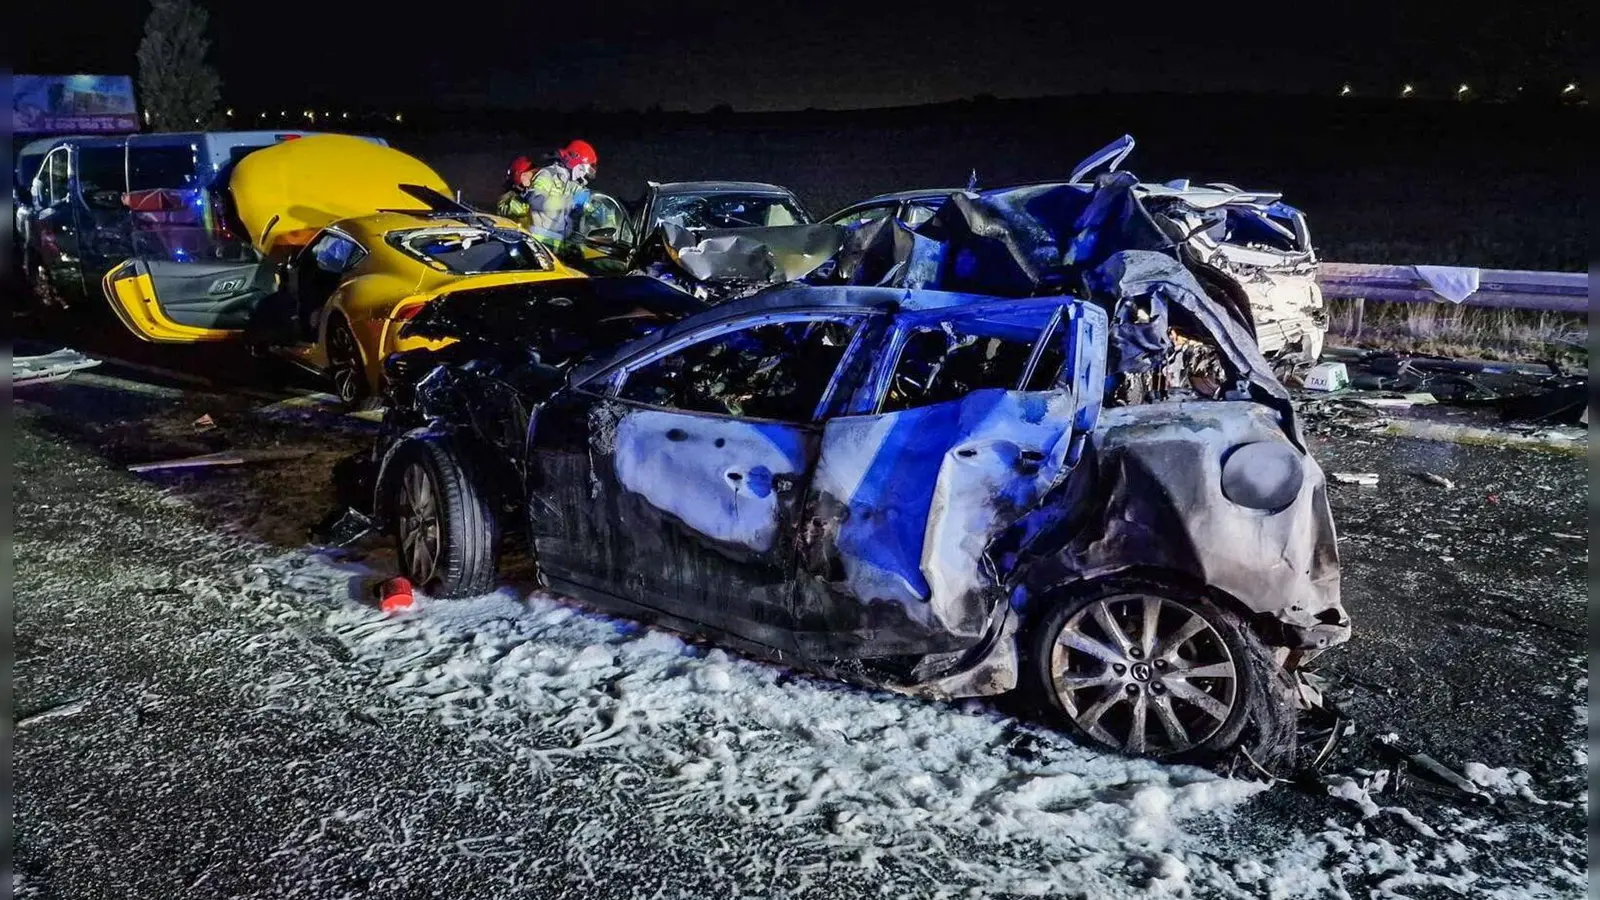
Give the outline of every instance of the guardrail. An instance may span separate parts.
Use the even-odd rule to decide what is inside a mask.
[[[1552,272],[1419,266],[1383,265],[1322,262],[1317,280],[1326,298],[1402,302],[1456,303],[1467,306],[1585,314],[1589,311],[1587,272]]]

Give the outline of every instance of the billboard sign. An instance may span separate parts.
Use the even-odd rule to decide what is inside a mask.
[[[130,133],[139,131],[139,119],[131,75],[39,75],[13,74],[11,79],[13,95],[12,127],[15,134],[92,133]]]

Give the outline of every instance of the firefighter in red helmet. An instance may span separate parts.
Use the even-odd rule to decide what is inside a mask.
[[[511,164],[507,173],[507,189],[497,201],[496,210],[500,215],[513,220],[526,227],[531,227],[531,208],[528,196],[536,171],[532,161],[525,156],[518,156]]]
[[[553,250],[560,251],[571,230],[573,218],[581,211],[589,196],[587,185],[596,170],[598,158],[593,146],[582,140],[574,140],[556,152],[556,161],[528,175],[532,164],[519,169],[528,160],[520,157],[513,164],[513,187],[501,200],[500,213],[523,223],[532,233]]]

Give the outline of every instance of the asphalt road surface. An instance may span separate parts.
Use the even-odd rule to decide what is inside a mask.
[[[387,616],[363,599],[361,585],[393,565],[379,538],[341,552],[308,546],[306,529],[332,507],[331,465],[370,436],[370,424],[319,408],[161,380],[107,364],[53,384],[17,388],[13,403],[15,888],[18,897],[921,897],[925,896],[1450,897],[1579,897],[1585,883],[1587,476],[1582,455],[1330,431],[1313,439],[1325,471],[1379,473],[1378,487],[1331,485],[1354,638],[1318,665],[1358,723],[1318,782],[1276,783],[1096,754],[991,705],[920,702],[820,681],[595,613],[531,587],[513,565],[498,593],[475,601],[428,601]],[[1374,739],[1391,732],[1478,785],[1485,802],[1399,771]],[[132,474],[129,464],[237,448],[301,451],[301,457],[220,468]],[[1414,473],[1450,478],[1446,489]]]

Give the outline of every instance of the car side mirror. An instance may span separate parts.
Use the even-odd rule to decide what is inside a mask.
[[[588,236],[592,239],[600,240],[610,242],[614,242],[617,233],[617,229],[613,227],[603,227],[592,230]]]

